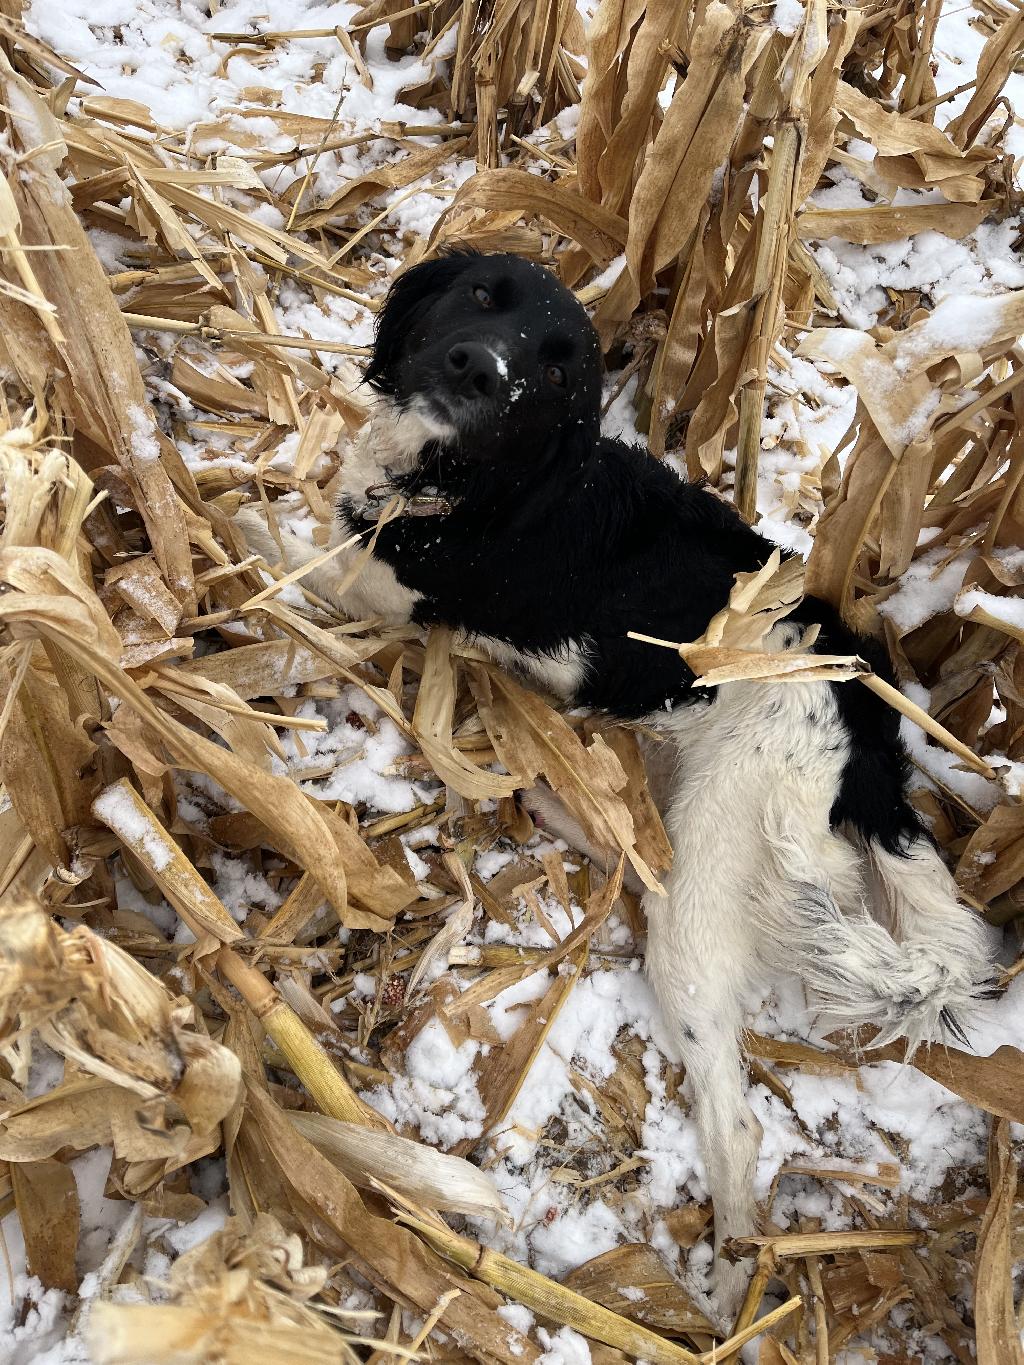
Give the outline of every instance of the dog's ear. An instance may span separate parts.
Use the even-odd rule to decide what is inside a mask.
[[[392,392],[394,369],[410,329],[426,309],[448,289],[479,253],[457,250],[438,258],[423,262],[404,272],[391,286],[376,322],[374,350],[364,376],[365,381],[382,393]]]

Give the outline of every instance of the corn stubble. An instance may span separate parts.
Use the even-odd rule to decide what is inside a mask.
[[[877,612],[914,561],[919,541],[968,558],[966,586],[1013,600],[1024,576],[1000,551],[1024,537],[1020,295],[990,299],[962,338],[906,293],[870,332],[845,327],[806,242],[832,235],[865,245],[937,227],[955,237],[1020,210],[998,100],[1024,44],[1024,16],[993,0],[979,11],[987,43],[965,111],[942,132],[930,59],[939,5],[880,0],[855,10],[811,0],[794,35],[771,28],[763,5],[603,0],[586,39],[574,5],[520,0],[372,0],[336,38],[363,84],[373,84],[361,50],[372,24],[386,22],[390,50],[435,49],[457,24],[453,58],[404,98],[447,119],[425,149],[413,124],[380,129],[400,155],[318,200],[311,171],[323,151],[368,141],[365,130],[258,105],[233,116],[229,137],[244,153],[204,162],[139,104],[109,97],[21,28],[19,0],[0,3],[0,355],[5,373],[0,410],[0,778],[0,1208],[18,1210],[32,1273],[74,1295],[80,1208],[69,1158],[98,1144],[113,1155],[107,1190],[127,1207],[82,1324],[97,1362],[276,1359],[532,1361],[540,1350],[494,1312],[507,1296],[589,1337],[596,1361],[727,1359],[759,1331],[763,1361],[825,1360],[881,1323],[892,1341],[926,1323],[960,1361],[1020,1359],[1009,1268],[1020,1233],[1009,1122],[1024,1122],[1023,1058],[1010,1046],[983,1060],[953,1049],[919,1048],[912,1063],[993,1117],[985,1198],[887,1199],[892,1170],[799,1166],[845,1201],[855,1230],[829,1234],[810,1222],[734,1245],[755,1273],[733,1337],[720,1344],[663,1259],[644,1243],[616,1248],[555,1283],[467,1238],[460,1216],[500,1214],[492,1179],[472,1164],[472,1140],[445,1157],[388,1125],[357,1092],[392,1075],[418,1031],[438,1018],[453,1041],[498,1042],[484,1004],[534,971],[558,968],[543,1007],[476,1063],[486,1131],[502,1125],[552,1022],[581,977],[622,952],[604,934],[614,903],[639,935],[640,909],[620,887],[626,864],[653,887],[669,856],[631,731],[584,728],[437,630],[430,635],[343,621],[308,593],[302,610],[269,591],[229,524],[247,486],[270,508],[282,492],[299,496],[325,528],[339,462],[367,414],[353,382],[359,346],[279,335],[271,302],[281,280],[377,308],[364,246],[399,253],[405,265],[456,241],[548,261],[591,307],[606,350],[638,380],[639,417],[655,459],[672,450],[753,516],[765,405],[801,387],[786,361],[794,349],[857,388],[857,413],[839,450],[811,450],[820,471],[790,493],[792,514],[809,522],[824,501],[806,571],[777,563],[743,580],[701,641],[674,643],[708,684],[781,675],[864,679],[860,660],[770,656],[763,637],[807,585],[886,640],[901,680],[931,688],[930,732],[995,783],[991,752],[1024,758],[1023,632],[989,603],[901,632]],[[436,775],[468,809],[417,886],[396,843],[401,830],[438,820],[438,804],[384,820],[308,796],[273,767],[286,730],[302,745],[301,699],[332,697],[358,684],[410,739],[412,772]],[[984,811],[942,785],[921,795],[967,896],[998,924],[1020,914],[1024,845],[1022,806],[1004,792]],[[575,1070],[572,1082],[597,1115],[597,1162],[583,1171],[559,1148],[551,1179],[614,1203],[637,1197],[637,1147],[648,1097],[635,1040],[620,1039],[617,1071],[600,1089]],[[573,874],[526,851],[486,886],[472,873],[474,852],[531,833],[509,796],[539,776],[555,787],[610,861]],[[153,1303],[131,1265],[146,1212],[187,1220],[202,1210],[188,1168],[216,1152],[226,1157],[233,1216],[226,1228],[178,1259]],[[463,947],[470,907],[505,925],[541,891],[586,907],[580,928],[550,951]],[[405,194],[460,153],[479,163],[424,241],[400,242],[382,227],[382,195]],[[792,1071],[855,1074],[863,1055],[749,1036],[757,1076],[787,1105]],[[204,879],[211,835],[279,887],[281,909],[233,916]],[[234,797],[235,808],[199,831],[177,807],[174,772],[197,773]],[[162,431],[147,396],[140,354],[192,400],[195,416]],[[823,210],[806,200],[830,164],[861,177],[870,206]],[[171,436],[199,440],[229,424],[239,465],[184,466]],[[115,876],[173,908],[190,941],[170,941],[144,912],[117,907]],[[137,267],[105,275],[85,228],[117,231]],[[30,1099],[26,1089],[36,1042],[63,1059],[62,1080]],[[249,56],[307,33],[222,34],[223,52]],[[684,1205],[665,1224],[684,1250],[700,1237],[708,1211]],[[375,998],[332,1011],[358,971],[377,978]],[[305,174],[279,196],[255,172],[295,163]],[[765,1323],[754,1319],[773,1279],[790,1295]],[[938,191],[946,203],[892,204],[899,189]],[[575,138],[560,136],[553,118],[580,101]],[[297,435],[291,473],[272,465],[282,439]],[[244,209],[260,201],[281,210],[280,230]],[[273,120],[281,136],[270,153],[255,118]],[[594,280],[620,254],[626,263],[610,284]],[[850,155],[851,138],[874,146],[871,162]],[[993,683],[1006,716],[989,729]],[[962,1308],[972,1278],[976,1327]]]

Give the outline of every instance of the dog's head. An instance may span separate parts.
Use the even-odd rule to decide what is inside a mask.
[[[374,351],[366,375],[367,383],[405,409],[411,408],[427,419],[440,440],[472,459],[524,462],[562,450],[591,448],[598,435],[601,385],[600,353],[596,334],[584,310],[572,294],[545,268],[506,254],[485,255],[462,251],[414,266],[394,282],[379,316]]]

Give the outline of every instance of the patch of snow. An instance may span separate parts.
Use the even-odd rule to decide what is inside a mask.
[[[94,808],[97,814],[128,846],[141,845],[157,872],[164,870],[174,858],[176,849],[153,828],[141,813],[137,811],[128,794],[121,788],[115,785],[107,788],[94,802]]]

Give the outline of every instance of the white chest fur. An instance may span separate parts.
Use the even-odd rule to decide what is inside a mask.
[[[429,441],[450,438],[454,435],[453,429],[431,416],[416,399],[407,408],[399,408],[383,398],[377,402],[368,421],[343,457],[339,497],[347,499],[358,511],[368,502],[367,490],[389,482],[397,475],[408,473],[415,465],[421,451]]]
[[[452,432],[415,403],[402,410],[383,400],[376,405],[369,421],[344,455],[338,496],[358,512],[369,501],[368,491],[412,469],[425,443],[452,436]],[[304,577],[305,585],[354,619],[379,618],[388,624],[407,624],[422,594],[403,585],[387,563],[364,551],[373,527],[368,527],[365,535]],[[466,640],[509,669],[527,677],[561,699],[570,701],[581,685],[586,672],[586,653],[584,645],[572,641],[556,654],[526,653],[504,641],[474,634]],[[273,564],[280,558],[279,548],[259,514],[247,508],[237,516],[250,547]],[[311,546],[282,527],[282,541],[288,568],[295,568],[315,555]],[[353,538],[352,532],[336,519],[327,548],[334,548]],[[356,563],[362,556],[362,567],[354,574]]]

